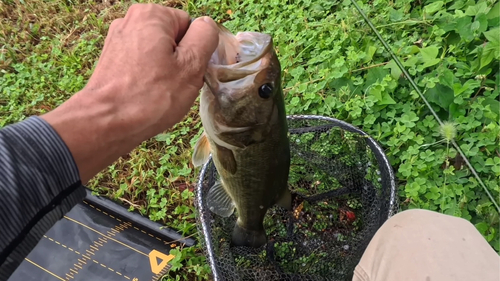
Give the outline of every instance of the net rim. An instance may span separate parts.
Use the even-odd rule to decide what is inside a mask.
[[[386,214],[385,219],[380,222],[379,226],[386,220],[393,216],[397,211],[398,205],[396,193],[397,191],[394,171],[382,147],[372,137],[362,130],[351,124],[335,118],[318,115],[288,115],[286,120],[321,120],[330,122],[333,127],[339,127],[347,131],[363,135],[378,161],[379,169],[383,169],[388,173],[381,173],[382,178],[388,185],[389,193],[388,208],[382,212]],[[201,227],[202,234],[205,246],[205,250],[208,257],[208,262],[211,269],[214,281],[223,280],[217,270],[216,261],[214,254],[212,242],[211,228],[209,224],[205,223],[207,221],[204,205],[204,200],[202,197],[202,193],[203,181],[208,171],[209,166],[212,162],[212,157],[211,153],[207,161],[202,167],[199,174],[197,183],[195,188],[196,192],[195,199],[195,207],[197,210]]]

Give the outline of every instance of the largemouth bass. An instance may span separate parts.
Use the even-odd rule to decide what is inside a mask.
[[[237,209],[237,221],[232,233],[232,245],[237,246],[260,247],[268,242],[263,224],[264,217],[268,209],[277,204],[291,211],[291,194],[287,186],[290,162],[290,149],[287,134],[288,130],[281,81],[281,66],[273,47],[271,35],[254,32],[240,32],[234,35],[220,24],[219,46],[212,56],[204,78],[205,83],[202,89],[200,103],[200,114],[204,131],[195,146],[192,158],[194,166],[198,167],[207,162],[210,152],[221,179],[210,188],[206,201],[210,210],[219,216],[228,217]]]

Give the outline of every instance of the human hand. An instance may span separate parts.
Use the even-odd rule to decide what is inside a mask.
[[[143,141],[167,129],[182,120],[194,102],[203,84],[203,77],[210,57],[218,45],[218,32],[216,24],[209,18],[198,18],[190,24],[189,14],[181,10],[169,8],[154,4],[134,4],[128,11],[125,17],[112,22],[98,64],[87,85],[61,106],[43,116],[61,136],[71,151],[80,170],[82,181],[86,181],[122,155],[127,153]]]
[[[217,28],[213,20],[207,17],[198,19],[189,26],[190,19],[188,14],[181,10],[169,8],[153,4],[139,4],[131,6],[124,18],[113,21],[110,27],[100,59],[94,73],[85,88],[87,98],[105,101],[113,99],[111,110],[118,113],[123,122],[123,129],[132,129],[143,130],[150,126],[140,139],[151,137],[180,121],[189,110],[203,84],[203,76],[210,57],[218,43]],[[112,88],[112,91],[103,93],[98,90]]]

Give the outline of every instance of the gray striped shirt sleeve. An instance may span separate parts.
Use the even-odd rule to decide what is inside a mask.
[[[85,196],[85,190],[81,183],[78,169],[70,151],[55,130],[45,121],[37,116],[33,116],[21,122],[0,129],[0,279],[5,280],[39,241],[45,232],[76,204],[80,202]]]

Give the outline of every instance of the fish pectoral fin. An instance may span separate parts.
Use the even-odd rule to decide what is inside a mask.
[[[207,162],[210,154],[210,144],[208,140],[207,136],[205,132],[203,132],[200,138],[197,142],[194,148],[194,151],[192,157],[192,162],[195,167],[197,167],[201,166]]]
[[[281,207],[289,211],[293,210],[292,209],[292,198],[291,193],[288,188],[287,188],[280,198],[278,200],[276,203],[276,205]]]
[[[225,170],[232,174],[235,174],[237,170],[237,165],[236,161],[234,157],[233,151],[217,144],[215,144],[215,146],[217,150],[217,157],[220,163]]]
[[[234,212],[235,206],[232,200],[228,194],[224,189],[221,181],[217,181],[211,188],[208,193],[207,200],[207,204],[210,211],[222,217],[228,217]]]

